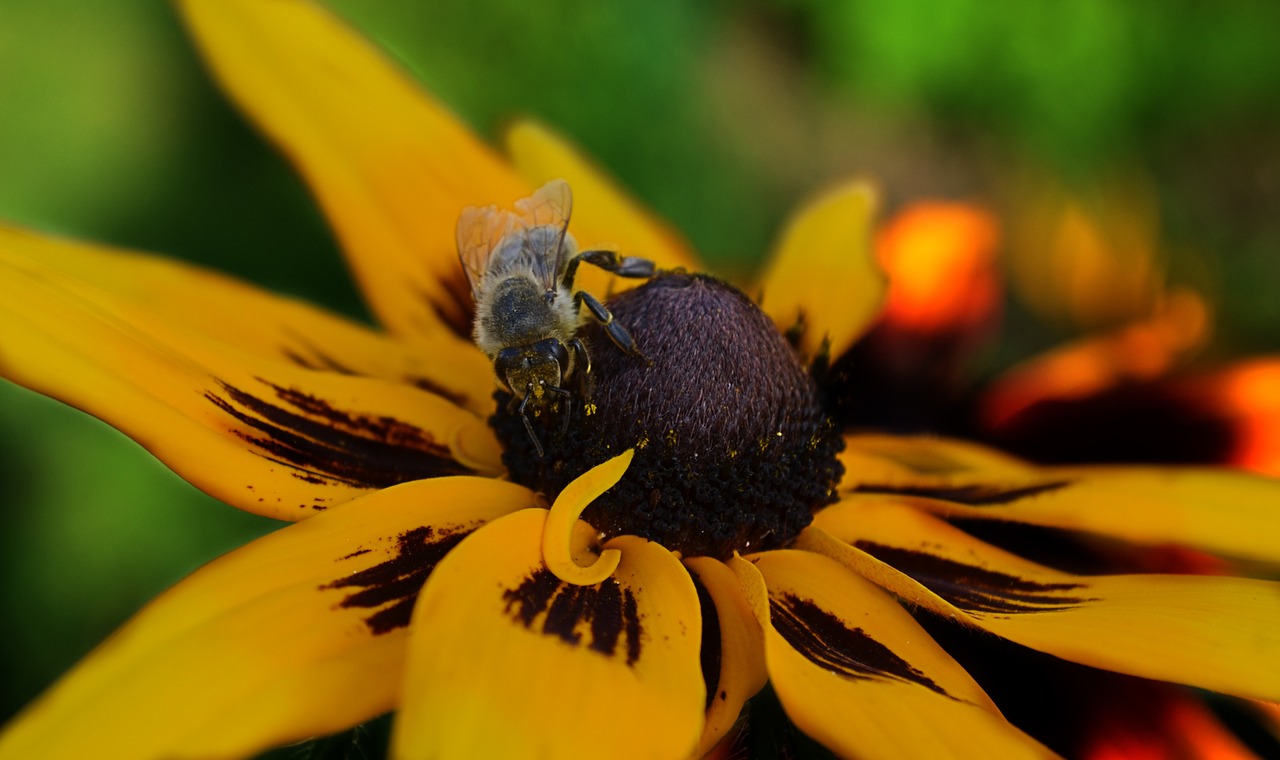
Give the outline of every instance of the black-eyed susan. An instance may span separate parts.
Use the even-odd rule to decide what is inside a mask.
[[[467,204],[509,204],[557,176],[576,189],[575,238],[649,256],[665,269],[698,269],[688,249],[545,128],[523,123],[509,133],[507,163],[321,9],[303,0],[183,0],[180,9],[221,83],[300,168],[336,228],[385,335],[190,266],[6,228],[0,231],[0,367],[8,378],[82,408],[126,432],[191,482],[235,507],[296,522],[202,568],[149,606],[0,732],[0,757],[242,757],[275,745],[337,731],[393,710],[396,757],[691,757],[715,750],[766,682],[798,729],[840,755],[872,757],[1044,757],[1054,752],[1006,717],[985,690],[920,623],[947,620],[985,641],[1005,640],[1089,667],[1256,700],[1280,699],[1280,585],[1234,575],[1072,574],[980,539],[983,523],[1041,526],[1072,536],[1102,536],[1120,548],[1183,545],[1263,568],[1280,563],[1276,481],[1231,472],[1149,468],[1038,468],[966,442],[840,432],[804,362],[846,353],[874,316],[884,287],[868,248],[874,193],[858,182],[824,192],[795,216],[751,298],[713,277],[671,272],[609,301],[647,356],[640,363],[596,339],[588,403],[567,427],[546,426],[546,456],[535,456],[523,424],[494,404],[492,366],[466,337],[470,308],[453,244],[455,219]]]

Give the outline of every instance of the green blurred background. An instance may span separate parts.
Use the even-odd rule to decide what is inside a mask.
[[[688,235],[705,257],[722,271],[747,272],[760,261],[785,214],[807,191],[850,173],[878,177],[889,209],[924,196],[979,201],[1011,217],[1036,183],[1101,198],[1113,177],[1139,178],[1159,208],[1159,243],[1174,279],[1186,279],[1212,296],[1218,315],[1216,357],[1280,349],[1280,61],[1274,47],[1280,6],[1271,0],[1066,0],[1050,3],[980,0],[755,0],[751,2],[447,0],[334,0],[332,7],[388,49],[482,133],[490,136],[514,115],[533,114],[569,135]],[[213,90],[168,4],[154,0],[0,0],[0,218],[63,234],[168,253],[366,318],[331,237],[301,184]],[[202,563],[273,527],[197,493],[116,432],[57,403],[0,383],[0,684],[0,719],[18,709],[151,597]],[[1072,326],[1039,322],[1013,302],[1001,349],[988,358],[987,372],[1070,334]]]

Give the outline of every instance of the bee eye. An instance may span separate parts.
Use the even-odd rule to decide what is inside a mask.
[[[559,366],[562,376],[567,375],[570,362],[570,358],[568,350],[560,340],[553,338],[548,338],[537,343],[534,347],[540,355],[553,357]]]

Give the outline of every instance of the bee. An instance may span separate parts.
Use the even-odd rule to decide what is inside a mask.
[[[518,411],[540,457],[544,453],[528,414],[550,407],[554,399],[570,400],[590,370],[589,352],[578,334],[588,315],[599,322],[612,342],[627,354],[644,359],[632,336],[599,299],[573,287],[579,264],[588,263],[625,278],[647,278],[655,276],[654,262],[638,257],[622,256],[612,250],[591,250],[580,252],[568,229],[573,197],[568,183],[555,179],[515,204],[515,212],[492,206],[466,208],[460,216],[456,229],[458,254],[471,288],[475,306],[473,337],[478,347],[492,360],[498,380],[513,396],[511,404]]]

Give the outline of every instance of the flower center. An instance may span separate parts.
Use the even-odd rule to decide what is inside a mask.
[[[821,408],[813,381],[773,324],[748,297],[728,284],[707,276],[669,273],[608,301],[615,318],[628,328],[648,362],[622,353],[594,323],[583,330],[593,364],[582,396],[545,412],[528,412],[546,451],[541,457],[508,393],[497,393],[498,411],[490,420],[505,447],[504,460],[513,480],[553,496],[588,469],[632,447],[636,454],[623,479],[593,502],[582,517],[607,537],[628,534],[651,539],[687,556],[721,556],[784,546],[810,523],[813,511],[832,502],[843,469],[836,457],[844,442]]]

